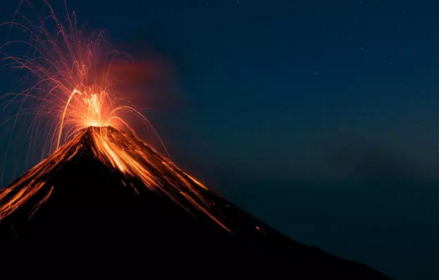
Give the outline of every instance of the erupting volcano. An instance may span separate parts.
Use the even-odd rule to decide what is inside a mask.
[[[0,220],[12,215],[17,211],[25,207],[29,201],[41,197],[38,202],[29,213],[29,220],[40,206],[50,198],[55,188],[52,178],[61,170],[66,163],[86,155],[94,159],[110,170],[118,173],[118,183],[125,188],[131,188],[134,193],[139,194],[142,188],[166,197],[173,201],[190,213],[192,208],[199,210],[227,231],[231,232],[217,216],[220,214],[210,213],[218,207],[214,202],[206,198],[205,192],[209,192],[206,187],[182,171],[169,160],[156,152],[137,138],[123,134],[111,127],[90,127],[81,131],[70,141],[49,157],[41,162],[0,193]]]
[[[333,257],[317,248],[300,244],[284,236],[214,192],[180,169],[169,159],[138,138],[125,117],[126,112],[133,114],[159,139],[148,120],[115,90],[109,74],[112,70],[112,64],[122,53],[115,51],[105,52],[103,34],[87,39],[77,30],[75,15],[67,13],[67,19],[64,23],[57,19],[50,5],[45,2],[50,13],[37,24],[17,12],[11,27],[18,26],[29,33],[30,41],[13,41],[1,46],[0,52],[13,68],[26,69],[37,78],[35,84],[21,92],[9,95],[7,106],[19,102],[17,114],[12,119],[14,126],[22,113],[34,113],[35,117],[29,128],[29,135],[40,128],[51,132],[46,140],[49,145],[47,157],[0,192],[0,245],[2,249],[2,258],[22,261],[41,252],[46,253],[45,261],[60,259],[81,271],[85,262],[98,261],[121,265],[138,261],[151,264],[163,262],[178,263],[184,258],[209,258],[218,262],[226,270],[236,271],[238,266],[233,267],[234,260],[246,262],[260,258],[268,258],[267,266],[278,266],[280,270],[302,279],[387,279],[383,275],[363,265]],[[25,44],[33,50],[33,56],[8,55],[6,49],[15,43]],[[248,275],[259,276],[263,267],[247,270]],[[275,261],[284,258],[289,259],[290,263]],[[19,23],[16,18],[21,18],[25,22]]]
[[[52,258],[59,258],[76,263],[75,269],[82,269],[81,263],[98,259],[102,262],[116,263],[121,266],[122,262],[145,261],[149,263],[161,262],[163,258],[171,258],[170,263],[176,257],[184,255],[195,259],[204,256],[222,263],[231,265],[239,261],[246,262],[263,258],[268,260],[267,266],[278,266],[281,271],[306,279],[388,279],[377,272],[363,265],[336,258],[316,248],[300,244],[279,233],[204,186],[181,170],[169,160],[132,135],[124,134],[111,127],[89,127],[79,132],[67,143],[46,159],[19,178],[1,193],[0,208],[1,212],[0,231],[0,242],[6,256],[14,259],[38,252],[43,252]],[[261,274],[261,268],[257,267],[247,273],[252,276]],[[238,267],[232,266],[224,269],[236,271]],[[288,259],[290,263],[280,263],[280,259]],[[140,257],[137,252],[145,252]],[[81,255],[81,261],[76,260]]]

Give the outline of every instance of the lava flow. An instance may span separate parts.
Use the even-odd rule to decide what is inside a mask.
[[[13,21],[7,24],[11,34],[15,27],[30,36],[26,39],[12,39],[0,47],[0,60],[8,67],[29,73],[22,84],[32,83],[29,87],[17,93],[3,95],[8,109],[16,107],[13,118],[2,121],[18,127],[21,117],[32,116],[32,121],[26,128],[31,144],[39,134],[48,138],[38,139],[48,147],[39,147],[43,160],[0,192],[0,263],[6,268],[18,265],[35,274],[35,269],[26,269],[42,261],[41,266],[57,273],[80,271],[82,275],[92,275],[90,270],[97,270],[97,275],[115,277],[113,268],[123,268],[125,273],[132,272],[136,275],[157,275],[152,270],[158,265],[178,274],[194,278],[198,274],[206,278],[221,271],[228,271],[228,275],[246,275],[250,278],[261,278],[269,271],[283,275],[275,278],[324,279],[343,279],[382,280],[388,278],[368,267],[332,256],[316,248],[295,242],[215,193],[177,167],[174,163],[138,138],[134,128],[143,124],[167,153],[161,140],[150,123],[137,108],[131,105],[127,92],[117,91],[117,81],[111,79],[114,63],[127,55],[118,51],[110,50],[102,32],[86,37],[83,31],[78,30],[75,13],[69,14],[65,1],[66,20],[59,20],[46,0],[41,0],[49,14],[36,21],[27,18],[17,9]],[[208,271],[204,261],[212,263],[214,270]],[[18,135],[9,139],[20,139],[25,135]],[[29,50],[23,55],[16,55],[22,50]],[[21,1],[22,5],[30,5],[30,1]],[[246,265],[249,260],[254,266]]]
[[[168,159],[156,152],[142,141],[133,136],[126,135],[111,127],[90,127],[81,131],[52,155],[37,165],[0,193],[0,220],[11,214],[29,201],[33,196],[42,197],[29,214],[31,219],[33,213],[50,197],[54,187],[46,183],[51,179],[51,175],[55,173],[67,162],[86,150],[92,151],[93,156],[103,164],[115,172],[121,172],[125,179],[121,181],[122,186],[131,186],[137,194],[139,189],[130,181],[137,180],[150,190],[165,195],[191,213],[189,206],[201,211],[225,229],[230,231],[219,218],[214,203],[207,199],[205,193],[210,192],[206,187],[180,169]]]
[[[47,141],[51,145],[48,149],[52,154],[7,188],[0,193],[0,220],[11,214],[44,189],[46,193],[38,204],[36,208],[49,199],[53,188],[45,189],[48,175],[76,154],[81,147],[80,140],[89,126],[96,127],[87,135],[92,138],[94,156],[112,169],[122,173],[127,178],[134,178],[142,182],[148,190],[160,192],[187,209],[182,200],[186,201],[196,209],[201,211],[225,229],[230,230],[213,214],[211,202],[204,199],[201,193],[206,187],[180,170],[169,160],[155,152],[145,153],[147,145],[137,139],[134,132],[125,116],[129,113],[135,116],[162,143],[149,121],[120,94],[116,92],[110,76],[113,62],[127,55],[116,50],[108,51],[109,45],[102,32],[85,39],[83,33],[77,29],[75,11],[70,15],[65,2],[66,20],[62,22],[58,19],[49,3],[44,1],[45,6],[49,9],[49,14],[37,23],[30,20],[21,13],[19,6],[12,22],[7,24],[12,28],[18,27],[26,31],[30,37],[29,41],[19,40],[12,40],[0,47],[3,62],[11,68],[28,70],[37,80],[34,84],[21,92],[7,95],[7,107],[18,101],[18,112],[13,119],[14,126],[20,116],[30,112],[36,114],[28,132],[32,136],[35,130],[44,129],[50,132]],[[20,56],[8,54],[7,50],[16,44],[25,45],[32,50],[32,56],[24,55]],[[128,137],[113,133],[109,127],[128,132],[134,137]]]

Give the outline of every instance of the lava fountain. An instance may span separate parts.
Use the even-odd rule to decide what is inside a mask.
[[[18,27],[30,34],[29,40],[12,40],[0,46],[1,59],[10,68],[27,70],[37,81],[30,87],[20,92],[6,95],[7,100],[6,107],[15,102],[19,103],[17,114],[10,120],[15,125],[19,117],[23,114],[33,113],[35,116],[28,132],[32,136],[34,131],[43,128],[48,131],[48,139],[50,156],[44,160],[0,193],[0,220],[11,214],[44,188],[47,179],[45,175],[50,173],[63,162],[70,159],[80,147],[78,140],[88,127],[99,127],[88,134],[92,137],[94,156],[111,168],[129,178],[135,178],[143,183],[151,191],[161,192],[179,204],[183,200],[208,216],[225,229],[230,231],[213,212],[213,205],[205,199],[201,192],[208,190],[205,186],[177,168],[170,160],[161,156],[161,160],[151,158],[151,154],[144,153],[139,144],[136,136],[116,139],[109,132],[108,126],[135,134],[126,117],[129,114],[136,116],[155,137],[164,145],[150,122],[127,100],[115,91],[114,81],[110,78],[114,61],[126,58],[128,54],[115,50],[111,50],[102,31],[87,37],[77,27],[77,20],[75,12],[70,13],[65,2],[66,17],[64,21],[59,20],[50,4],[43,1],[50,13],[38,22],[33,22],[20,12],[21,3],[16,11],[13,21],[5,24],[13,28]],[[17,44],[24,45],[32,50],[32,56],[8,54],[7,49]],[[38,205],[49,199],[53,188],[49,188]]]

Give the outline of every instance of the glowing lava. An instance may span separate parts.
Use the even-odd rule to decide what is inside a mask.
[[[178,168],[175,164],[155,151],[143,142],[135,137],[124,134],[111,127],[90,127],[81,131],[52,155],[37,165],[0,193],[0,220],[8,216],[25,204],[35,195],[43,197],[30,214],[30,217],[50,196],[55,186],[47,184],[52,174],[56,173],[65,163],[71,160],[84,150],[91,150],[95,158],[115,172],[121,172],[126,180],[122,182],[123,186],[131,185],[136,193],[139,191],[135,185],[129,182],[134,180],[139,181],[149,190],[166,196],[174,201],[192,214],[192,208],[202,212],[226,230],[230,231],[218,216],[221,216],[214,203],[207,199],[205,193],[209,192],[213,195],[206,187]]]
[[[51,6],[45,0],[44,3],[50,13],[38,22],[34,22],[23,15],[18,7],[13,22],[2,24],[11,28],[16,27],[25,31],[29,39],[22,39],[12,40],[0,46],[1,59],[9,69],[28,70],[31,75],[26,79],[32,85],[21,92],[3,95],[6,102],[5,109],[17,105],[17,113],[13,120],[14,125],[21,116],[32,114],[36,116],[29,127],[28,133],[32,139],[35,131],[44,130],[49,132],[47,141],[49,153],[54,151],[81,129],[91,126],[105,126],[109,125],[119,129],[132,131],[127,120],[127,115],[132,115],[138,120],[161,141],[149,121],[125,98],[127,94],[116,91],[115,82],[111,78],[112,68],[115,63],[125,61],[128,55],[122,52],[111,49],[102,31],[85,37],[83,31],[79,30],[76,25],[77,19],[74,11],[71,15],[66,7],[66,20],[60,21],[56,16]],[[31,50],[23,55],[8,54],[23,46]]]
[[[5,218],[19,208],[37,193],[45,190],[44,198],[40,201],[39,206],[50,197],[53,187],[46,185],[48,175],[57,170],[60,165],[74,157],[82,146],[80,140],[88,127],[98,127],[91,130],[88,136],[92,138],[92,147],[94,156],[110,168],[123,174],[128,178],[140,180],[151,191],[160,192],[187,209],[189,205],[204,213],[228,231],[228,228],[214,214],[212,204],[204,199],[201,193],[206,187],[180,170],[169,160],[155,152],[147,153],[145,144],[139,140],[116,133],[112,133],[109,128],[101,128],[111,126],[120,130],[126,130],[135,135],[125,116],[129,113],[137,117],[155,136],[159,138],[149,121],[135,108],[115,91],[110,75],[113,62],[126,55],[118,51],[107,51],[108,45],[102,32],[85,39],[82,33],[77,29],[75,12],[70,15],[66,6],[66,20],[62,22],[56,16],[51,6],[45,0],[44,2],[50,13],[36,24],[20,13],[18,8],[13,23],[7,23],[12,27],[19,27],[29,33],[30,37],[29,41],[18,40],[9,42],[0,47],[0,53],[11,68],[28,70],[37,80],[32,86],[21,92],[9,96],[8,106],[13,102],[19,101],[18,113],[14,121],[25,111],[34,113],[35,117],[29,131],[31,136],[36,129],[44,129],[51,132],[47,142],[51,145],[52,154],[0,193],[0,219]],[[8,55],[7,49],[14,44],[25,44],[33,50],[33,56]]]

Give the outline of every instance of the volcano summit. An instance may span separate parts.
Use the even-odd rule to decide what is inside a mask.
[[[267,267],[278,266],[279,270],[288,271],[292,276],[301,279],[389,279],[381,274],[364,265],[344,260],[330,255],[317,248],[297,243],[263,223],[212,191],[182,171],[169,160],[156,152],[133,135],[124,134],[111,127],[90,127],[81,131],[66,144],[14,182],[0,193],[0,242],[3,249],[2,258],[9,260],[21,260],[33,258],[37,251],[52,259],[60,259],[80,270],[85,262],[98,260],[112,264],[130,263],[137,261],[150,264],[164,262],[165,258],[172,264],[177,257],[181,263],[183,257],[196,260],[203,258],[215,260],[227,271],[238,261],[246,262],[266,259]],[[251,271],[246,271],[250,275],[259,275],[262,267],[257,266]]]

